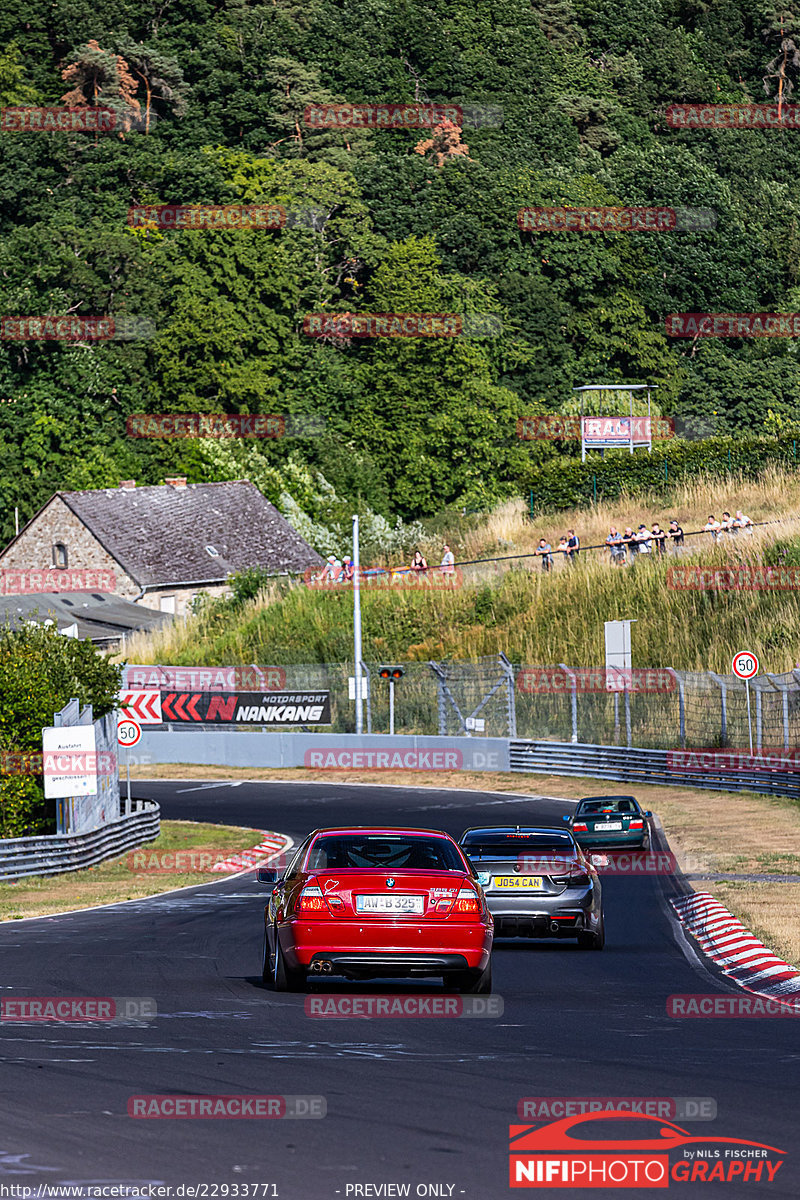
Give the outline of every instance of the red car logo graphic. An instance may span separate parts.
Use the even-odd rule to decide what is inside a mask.
[[[611,1110],[588,1114],[581,1114],[561,1119],[541,1127],[523,1126],[511,1126],[510,1148],[513,1152],[572,1151],[597,1150],[601,1151],[642,1150],[666,1151],[678,1147],[695,1144],[725,1144],[749,1146],[784,1154],[782,1150],[760,1143],[741,1139],[710,1136],[695,1137],[683,1128],[659,1118],[622,1110]],[[570,1136],[573,1126],[587,1125],[593,1121],[618,1120],[648,1122],[653,1128],[653,1137],[627,1140],[607,1139],[588,1139]]]

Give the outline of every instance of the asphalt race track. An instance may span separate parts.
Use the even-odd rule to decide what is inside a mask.
[[[155,1022],[133,1026],[2,1025],[0,1185],[36,1187],[66,1183],[274,1184],[281,1200],[404,1194],[389,1190],[353,1190],[356,1185],[411,1184],[408,1194],[489,1200],[508,1195],[508,1131],[521,1097],[712,1097],[719,1107],[714,1122],[680,1122],[694,1135],[723,1136],[765,1143],[785,1150],[785,1161],[773,1183],[669,1183],[683,1195],[800,1197],[800,1022],[790,1019],[670,1019],[664,1005],[669,994],[732,991],[687,952],[665,905],[669,879],[605,877],[606,943],[603,953],[581,952],[572,944],[495,942],[493,991],[504,999],[500,1019],[328,1020],[305,1016],[303,995],[270,993],[260,982],[264,889],[243,876],[208,886],[111,908],[0,926],[1,992],[37,996],[153,996],[159,1009]],[[134,792],[160,801],[164,817],[235,823],[302,836],[317,825],[371,822],[441,828],[457,836],[466,826],[505,820],[558,824],[572,803],[478,793],[333,784],[139,783]],[[167,1093],[325,1096],[328,1116],[315,1120],[136,1120],[126,1115],[129,1096]],[[438,984],[312,984],[314,992],[438,990]],[[598,1195],[597,1189],[572,1187],[548,1195]]]

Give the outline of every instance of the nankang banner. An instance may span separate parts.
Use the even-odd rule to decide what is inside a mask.
[[[211,724],[242,724],[282,726],[331,724],[329,691],[237,692],[180,692],[174,691],[161,691],[161,707],[162,721]]]

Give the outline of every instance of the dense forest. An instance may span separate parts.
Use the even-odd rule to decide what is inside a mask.
[[[323,549],[328,529],[344,528],[355,501],[374,516],[372,533],[390,549],[395,522],[435,515],[451,505],[475,510],[528,488],[533,469],[559,455],[575,455],[575,445],[517,438],[519,416],[570,408],[573,386],[599,381],[647,381],[658,386],[659,409],[700,432],[747,436],[794,415],[800,375],[794,339],[671,338],[664,327],[670,312],[800,312],[800,128],[737,130],[671,127],[664,114],[671,103],[791,103],[800,69],[800,14],[747,0],[372,0],[114,0],[10,0],[0,18],[0,105],[105,107],[120,116],[114,133],[16,131],[5,122],[0,137],[0,313],[8,315],[113,315],[150,321],[153,336],[107,341],[0,341],[0,516],[3,536],[12,535],[14,506],[25,520],[53,490],[160,481],[166,474],[185,473],[192,480],[250,477]],[[682,206],[713,210],[716,228],[691,232],[542,232],[521,230],[516,214],[532,206]],[[395,312],[494,316],[483,336],[440,338],[308,337],[307,314]],[[286,413],[288,436],[263,440],[170,440],[128,437],[125,421],[134,413]],[[274,228],[167,228],[128,220],[131,207],[169,205],[269,205],[311,216]],[[421,128],[336,127],[307,121],[309,105],[413,102],[464,107],[463,123]]]

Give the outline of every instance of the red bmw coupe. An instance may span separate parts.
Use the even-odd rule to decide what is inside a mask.
[[[353,979],[441,976],[446,984],[468,993],[490,993],[493,922],[475,872],[454,840],[442,832],[421,829],[353,827],[316,830],[303,841],[281,878],[274,869],[258,869],[257,880],[274,888],[265,912],[262,978],[277,991],[301,990],[308,977],[344,976]]]

